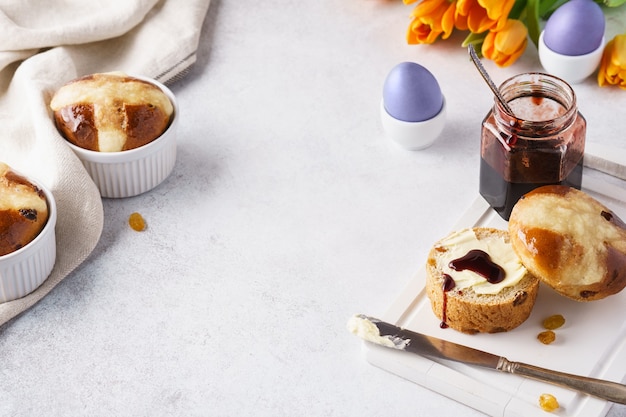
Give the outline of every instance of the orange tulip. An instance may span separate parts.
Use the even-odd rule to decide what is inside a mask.
[[[509,66],[519,58],[525,50],[528,40],[528,31],[525,25],[521,21],[513,19],[508,19],[500,30],[496,31],[490,31],[485,38],[482,47],[482,52],[483,56],[495,62],[498,66],[503,67]]]
[[[458,0],[455,15],[455,26],[460,30],[469,30],[474,33],[481,33],[487,30],[501,30],[504,25],[511,10],[516,0]]]
[[[603,54],[598,73],[598,83],[600,86],[611,85],[618,85],[621,89],[626,89],[626,34],[616,35],[611,41],[606,44]]]
[[[443,39],[448,38],[454,29],[454,23],[455,1],[443,0],[422,0],[414,9],[411,15],[412,19],[407,32],[407,42],[410,44],[431,44],[441,35]],[[403,0],[406,5],[416,0]]]

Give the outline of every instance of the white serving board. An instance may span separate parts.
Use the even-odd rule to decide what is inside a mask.
[[[424,291],[425,269],[418,272],[382,319],[408,329],[504,356],[509,359],[574,374],[619,382],[624,382],[626,375],[626,290],[605,299],[586,303],[569,300],[542,284],[532,313],[528,320],[516,329],[506,333],[467,335],[451,329],[441,329]],[[606,415],[612,403],[559,387],[514,375],[469,366],[449,361],[437,361],[364,342],[365,358],[372,364],[492,416],[521,417],[544,417],[548,414],[539,407],[538,400],[541,393],[551,393],[559,400],[560,408],[551,415],[579,417],[601,417]],[[626,220],[626,189],[586,175],[583,180],[583,189],[616,213],[622,220]],[[506,229],[508,225],[479,196],[455,226],[455,230],[465,227],[484,226]],[[566,320],[565,326],[556,330],[556,342],[544,346],[535,338],[543,329],[542,320],[553,314],[562,314]]]

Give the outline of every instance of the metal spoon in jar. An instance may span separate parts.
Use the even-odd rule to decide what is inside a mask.
[[[494,94],[501,105],[509,115],[514,116],[514,114],[512,110],[488,74],[477,55],[472,43],[468,47],[469,54],[474,64]]]

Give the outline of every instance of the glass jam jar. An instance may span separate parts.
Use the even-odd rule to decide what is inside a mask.
[[[508,220],[514,205],[522,195],[542,185],[561,184],[581,189],[586,129],[586,121],[577,108],[575,93],[569,84],[557,77],[540,73],[524,73],[511,78],[500,85],[500,91],[515,116],[509,114],[496,99],[494,106],[482,122],[479,192],[504,220]]]

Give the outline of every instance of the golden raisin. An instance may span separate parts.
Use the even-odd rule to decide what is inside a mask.
[[[558,314],[547,317],[547,318],[544,319],[543,324],[544,329],[553,330],[559,328],[565,323],[565,319],[562,315]]]
[[[557,400],[553,395],[544,393],[540,395],[539,400],[539,404],[541,408],[545,411],[550,412],[554,411],[559,408],[559,404]]]
[[[141,215],[140,213],[134,212],[130,215],[129,220],[129,224],[132,229],[139,232],[140,231],[144,231],[146,227],[146,224],[144,219]]]
[[[542,343],[548,345],[546,344],[550,344],[555,341],[556,336],[554,332],[551,330],[547,330],[542,332],[537,335],[537,339]]]

